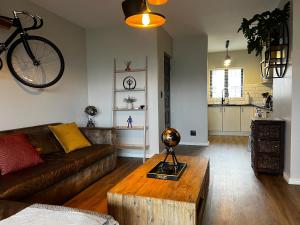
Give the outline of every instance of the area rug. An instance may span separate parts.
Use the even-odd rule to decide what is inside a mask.
[[[40,204],[34,204],[24,209],[12,216],[0,221],[0,225],[53,225],[114,225],[118,225],[120,224],[111,217],[111,216],[89,211],[71,208],[60,206],[56,206]]]

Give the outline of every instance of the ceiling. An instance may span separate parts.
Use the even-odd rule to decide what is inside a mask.
[[[229,50],[246,49],[246,42],[241,33],[236,34],[243,17],[250,18],[255,14],[267,10],[272,10],[278,5],[280,0],[169,0],[168,4],[158,7],[149,6],[152,10],[163,13],[167,17],[167,22],[164,26],[173,38],[175,38],[186,35],[193,35],[207,33],[209,42],[208,45],[209,52],[225,51],[225,42],[228,38],[230,42]],[[123,19],[123,14],[121,6],[122,0],[31,0],[31,1],[64,18],[84,28],[98,28],[119,26]]]

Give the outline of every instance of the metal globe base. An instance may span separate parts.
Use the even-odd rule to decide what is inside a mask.
[[[177,170],[178,164],[179,163],[176,157],[175,150],[176,149],[170,148],[166,148],[167,153],[163,162],[163,166],[167,166],[165,165],[169,166],[167,167],[172,166],[174,168],[174,172],[178,171]],[[171,155],[172,156],[173,164],[171,164],[167,162],[166,161],[169,155]]]
[[[160,161],[150,172],[147,173],[147,177],[150,178],[160,179],[165,180],[175,180],[173,181],[179,180],[180,177],[184,171],[188,164],[180,162],[177,161],[175,165],[173,160],[173,162],[164,161]]]

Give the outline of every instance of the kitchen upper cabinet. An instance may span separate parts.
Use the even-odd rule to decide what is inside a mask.
[[[222,112],[222,108],[224,107],[208,107],[208,130],[211,131],[218,131],[222,132],[222,116],[223,118]]]
[[[250,106],[242,106],[241,109],[241,131],[244,132],[250,132],[251,130],[250,125],[251,127],[251,118],[254,117],[254,111],[255,113],[254,107]]]
[[[237,132],[241,131],[241,112],[240,107],[234,107],[236,106],[229,107],[231,106],[225,106],[227,107],[223,107],[223,131],[226,132]]]

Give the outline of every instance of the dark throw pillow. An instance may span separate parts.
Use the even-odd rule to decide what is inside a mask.
[[[22,169],[34,166],[43,162],[39,155],[35,149],[31,144],[28,139],[26,135],[22,134],[11,134],[13,135],[8,135],[0,137],[0,166],[1,176],[13,172],[18,171]]]

